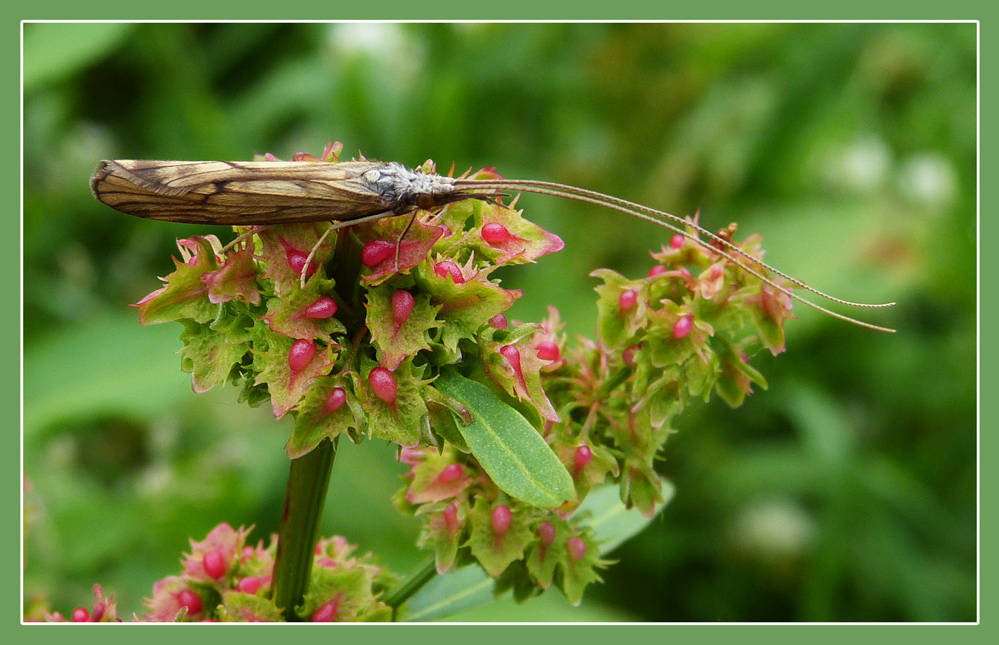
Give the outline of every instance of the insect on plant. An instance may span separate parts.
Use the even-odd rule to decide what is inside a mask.
[[[662,226],[712,250],[773,288],[806,305],[833,317],[870,329],[891,333],[895,330],[846,316],[803,298],[764,274],[770,273],[806,291],[840,305],[862,308],[886,308],[896,303],[869,304],[852,302],[828,295],[742,251],[726,237],[708,231],[688,219],[605,194],[558,183],[532,180],[458,178],[409,169],[398,163],[365,160],[327,163],[265,161],[245,162],[195,161],[101,160],[90,182],[96,199],[120,212],[148,219],[196,224],[254,226],[329,221],[336,222],[326,232],[388,217],[441,209],[448,204],[468,199],[492,200],[509,191],[547,195],[602,206]]]
[[[713,234],[697,222],[609,195],[557,183],[502,178],[490,169],[458,176],[436,174],[430,161],[414,170],[393,162],[338,160],[339,147],[331,142],[320,158],[300,153],[287,163],[271,157],[251,162],[115,160],[100,162],[90,182],[97,199],[118,211],[152,220],[236,226],[240,236],[225,246],[213,235],[177,240],[182,258],[160,288],[138,302],[141,324],[182,322],[182,370],[190,372],[195,393],[229,382],[241,389],[240,400],[254,406],[269,401],[275,417],[295,420],[285,449],[291,463],[282,529],[272,550],[262,549],[250,565],[206,567],[219,543],[240,554],[245,533],[220,524],[209,540],[194,544],[185,576],[155,586],[149,620],[230,619],[252,616],[256,620],[407,619],[434,604],[418,591],[435,576],[477,561],[482,572],[521,600],[554,586],[574,605],[607,564],[602,547],[631,534],[601,535],[600,519],[637,509],[643,527],[668,501],[668,485],[654,467],[675,417],[689,401],[716,393],[734,408],[765,378],[748,363],[755,351],[784,352],[784,323],[794,299],[831,316],[877,331],[893,330],[835,312],[793,292],[799,288],[843,306],[878,308],[893,304],[863,304],[832,297],[762,262],[761,235],[735,241],[735,225]],[[563,248],[563,242],[503,202],[521,191],[598,205],[674,231],[645,278],[629,279],[609,269],[597,269],[597,339],[568,343],[555,307],[542,322],[508,321],[504,314],[521,294],[490,275],[499,266],[525,263]],[[328,567],[336,542],[316,538],[338,440],[344,433],[354,443],[370,437],[398,444],[398,459],[410,467],[395,505],[424,521],[417,546],[435,553],[428,563],[399,583],[387,574],[347,590],[338,567]],[[197,595],[209,577],[214,593],[179,608],[181,590]],[[246,595],[237,588],[248,576],[273,582]],[[329,232],[361,224],[350,234],[325,244]]]

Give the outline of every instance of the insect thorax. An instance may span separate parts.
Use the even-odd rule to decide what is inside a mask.
[[[414,207],[440,206],[455,200],[456,190],[453,178],[413,171],[398,163],[392,162],[366,172],[361,177],[396,213],[402,213],[410,210]]]

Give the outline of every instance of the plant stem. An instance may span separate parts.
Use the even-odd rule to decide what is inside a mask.
[[[392,608],[394,621],[398,608],[417,592],[421,588],[437,575],[436,564],[434,558],[430,559],[413,572],[394,589],[384,602]]]
[[[286,498],[273,573],[273,599],[277,607],[282,608],[286,620],[290,622],[300,620],[293,609],[300,604],[308,588],[322,514],[336,451],[336,442],[325,439],[309,453],[291,462]]]
[[[622,383],[626,381],[632,374],[634,370],[630,368],[622,368],[613,374],[602,384],[597,388],[595,395],[597,399],[604,399]]]

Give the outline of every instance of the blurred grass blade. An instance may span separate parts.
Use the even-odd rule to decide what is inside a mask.
[[[465,406],[472,415],[472,422],[467,425],[456,419],[459,430],[476,458],[495,483],[511,497],[540,508],[553,508],[576,497],[572,478],[546,442],[529,422],[515,410],[500,400],[485,386],[445,369],[435,383],[437,389]]]
[[[433,579],[409,600],[404,618],[408,622],[419,622],[437,620],[493,601],[493,581],[479,566],[471,565]],[[670,482],[662,479],[664,504],[658,507],[654,516],[646,517],[634,509],[627,509],[620,499],[618,484],[607,484],[594,489],[576,511],[573,517],[588,513],[581,523],[591,528],[600,544],[601,555],[606,556],[622,543],[637,534],[649,524],[673,498],[675,490]]]
[[[125,23],[89,23],[85,24],[67,23],[30,23],[24,25],[23,83],[25,94],[46,82],[52,83],[71,76],[103,57],[126,40],[136,25]]]

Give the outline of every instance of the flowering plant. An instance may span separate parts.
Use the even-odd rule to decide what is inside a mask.
[[[191,373],[195,392],[232,382],[249,405],[269,404],[275,417],[292,416],[296,423],[285,448],[293,464],[284,526],[268,547],[245,545],[247,530],[220,525],[185,557],[183,574],[156,582],[145,620],[384,620],[405,618],[405,602],[431,576],[474,565],[496,580],[496,593],[511,589],[521,599],[555,586],[574,604],[609,562],[601,557],[601,541],[581,503],[598,487],[617,486],[621,502],[649,519],[667,499],[655,466],[676,415],[692,400],[716,392],[733,407],[765,379],[749,365],[749,356],[763,348],[775,354],[784,350],[783,322],[789,315],[791,299],[704,244],[678,234],[651,256],[655,262],[645,277],[628,278],[608,269],[597,270],[597,338],[567,339],[555,308],[540,322],[511,322],[504,314],[522,293],[504,288],[494,272],[503,266],[533,262],[564,247],[562,241],[498,200],[464,199],[436,212],[418,211],[411,217],[390,217],[325,234],[328,224],[289,224],[260,229],[237,227],[237,242],[225,248],[214,235],[178,240],[180,255],[162,287],[137,303],[142,325],[176,321],[183,325],[182,369]],[[423,520],[418,546],[434,553],[430,569],[404,583],[337,537],[316,541],[316,528],[337,443],[342,436],[355,443],[370,437],[395,442],[409,471],[394,501],[398,510]],[[76,610],[73,620],[114,620],[113,604],[98,586],[94,610]],[[760,237],[751,236],[737,246],[750,257],[761,258]],[[339,147],[328,147],[321,159],[299,154],[297,160],[336,164]],[[491,169],[472,177],[497,177]]]

